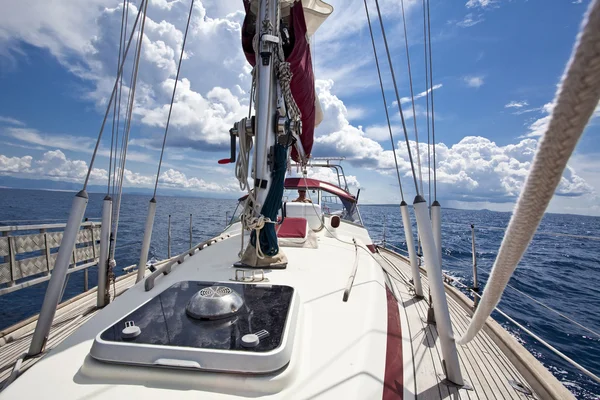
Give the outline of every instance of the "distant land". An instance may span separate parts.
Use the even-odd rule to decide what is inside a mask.
[[[83,184],[72,182],[35,179],[23,179],[0,175],[0,189],[15,189],[38,190],[61,191],[77,192],[81,190]],[[236,199],[240,196],[236,194],[217,193],[194,191],[190,191],[179,189],[159,188],[159,194],[162,196],[185,197],[194,197],[224,199]],[[153,188],[131,188],[124,187],[122,192],[128,194],[153,195]],[[89,185],[87,189],[88,193],[106,193],[106,185]]]

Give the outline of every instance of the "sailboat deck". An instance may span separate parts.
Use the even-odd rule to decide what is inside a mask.
[[[417,300],[409,291],[409,287],[401,282],[394,281],[397,299],[400,304],[403,338],[409,338],[409,343],[404,343],[403,352],[412,352],[415,381],[404,380],[408,390],[416,394],[418,399],[538,399],[543,398],[537,394],[527,395],[512,387],[509,381],[514,381],[530,388],[525,379],[508,358],[485,331],[481,331],[474,340],[465,346],[457,346],[463,378],[472,386],[473,390],[458,389],[457,387],[443,383],[442,354],[435,325],[427,324],[428,303],[425,299]],[[466,331],[470,318],[469,312],[450,295],[447,296],[455,337],[459,337]],[[411,275],[410,266],[405,258],[383,249],[379,255],[392,263],[408,280]],[[427,275],[422,274],[421,278],[424,294],[430,290]]]
[[[96,306],[97,287],[62,303],[56,313],[50,332],[46,348],[48,350],[55,347],[62,342],[71,334],[100,311]],[[22,355],[28,351],[36,324],[38,315],[0,332],[0,389],[11,374],[14,364]],[[121,294],[135,283],[137,271],[117,278],[114,289],[117,296]],[[26,358],[22,363],[21,372],[25,371],[39,361],[41,357]]]

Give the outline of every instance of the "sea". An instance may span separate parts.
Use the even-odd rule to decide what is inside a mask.
[[[548,213],[510,282],[511,288],[507,288],[498,307],[514,319],[595,374],[600,376],[600,338],[518,292],[522,292],[558,312],[596,332],[600,332],[600,241],[591,237],[600,238],[600,217]],[[443,270],[470,287],[473,283],[471,223],[474,225],[479,286],[484,288],[511,214],[484,210],[473,211],[442,208]],[[237,200],[188,197],[159,197],[149,258],[162,259],[167,257],[167,225],[171,215],[172,255],[188,250],[190,241],[190,218],[192,229],[192,242],[196,243],[219,235],[237,204]],[[75,194],[70,192],[9,189],[0,189],[0,225],[65,222]],[[520,342],[580,399],[600,399],[600,386],[500,315],[494,312],[494,318]],[[123,268],[137,263],[150,195],[125,194],[122,203],[116,248],[117,274],[123,274]],[[369,229],[372,239],[406,251],[406,245],[398,205],[363,205],[360,209],[364,225]],[[47,284],[41,283],[0,297],[0,330],[39,312]],[[63,301],[83,291],[83,271],[70,274]],[[85,216],[92,220],[100,220],[103,194],[91,193]],[[92,267],[89,271],[89,286],[96,286],[96,269]]]

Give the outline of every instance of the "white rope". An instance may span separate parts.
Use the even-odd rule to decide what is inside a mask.
[[[541,137],[533,163],[502,243],[482,299],[465,334],[457,343],[465,344],[472,340],[479,331],[499,301],[508,282],[530,242],[559,183],[568,160],[589,119],[600,101],[600,0],[593,0],[584,19],[575,47],[560,86],[555,97],[555,107],[545,134]]]

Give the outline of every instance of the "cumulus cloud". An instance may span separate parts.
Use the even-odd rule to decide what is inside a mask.
[[[164,187],[189,189],[197,191],[210,192],[229,192],[236,193],[240,192],[239,185],[232,178],[228,184],[221,184],[207,181],[195,177],[189,178],[182,172],[173,169],[169,169],[161,174],[159,181]]]
[[[0,174],[12,173],[29,172],[31,167],[32,158],[31,156],[17,157],[8,157],[0,154]]]
[[[15,157],[10,157],[0,154],[0,175],[7,175],[21,178],[58,180],[72,182],[83,182],[88,170],[88,165],[85,161],[69,159],[61,150],[52,150],[46,152],[37,160],[31,156]],[[239,193],[239,187],[232,176],[229,182],[210,182],[194,177],[188,177],[183,173],[174,169],[169,169],[161,174],[159,181],[159,187],[182,189],[199,192]],[[124,186],[150,188],[154,187],[155,176],[142,174],[125,168],[124,175]],[[108,178],[108,173],[105,169],[93,168],[90,175],[90,182],[94,184],[105,184]]]
[[[538,141],[531,138],[525,138],[515,144],[500,146],[486,138],[478,136],[470,136],[451,146],[440,143],[436,144],[438,188],[444,193],[445,198],[466,201],[512,202],[517,198],[528,172]],[[343,103],[336,95],[332,94],[333,81],[318,81],[317,86],[326,119],[317,130],[315,149],[315,155],[331,156],[335,155],[344,156],[354,166],[375,170],[383,174],[394,173],[394,152],[385,149],[374,138],[390,137],[386,126],[374,125],[366,128],[353,126],[347,119],[347,111]],[[556,193],[563,196],[578,196],[591,192],[592,188],[572,170],[568,170],[565,174]],[[408,182],[412,181],[412,175],[406,143],[399,140],[396,144],[396,154],[403,181]],[[419,150],[422,158],[424,178],[429,174],[426,165],[427,143],[419,143]],[[416,160],[416,142],[410,141],[412,155]],[[550,109],[552,105],[547,105],[546,109]]]
[[[481,87],[484,83],[484,77],[482,76],[465,76],[463,79],[466,84],[470,87],[477,88]]]

